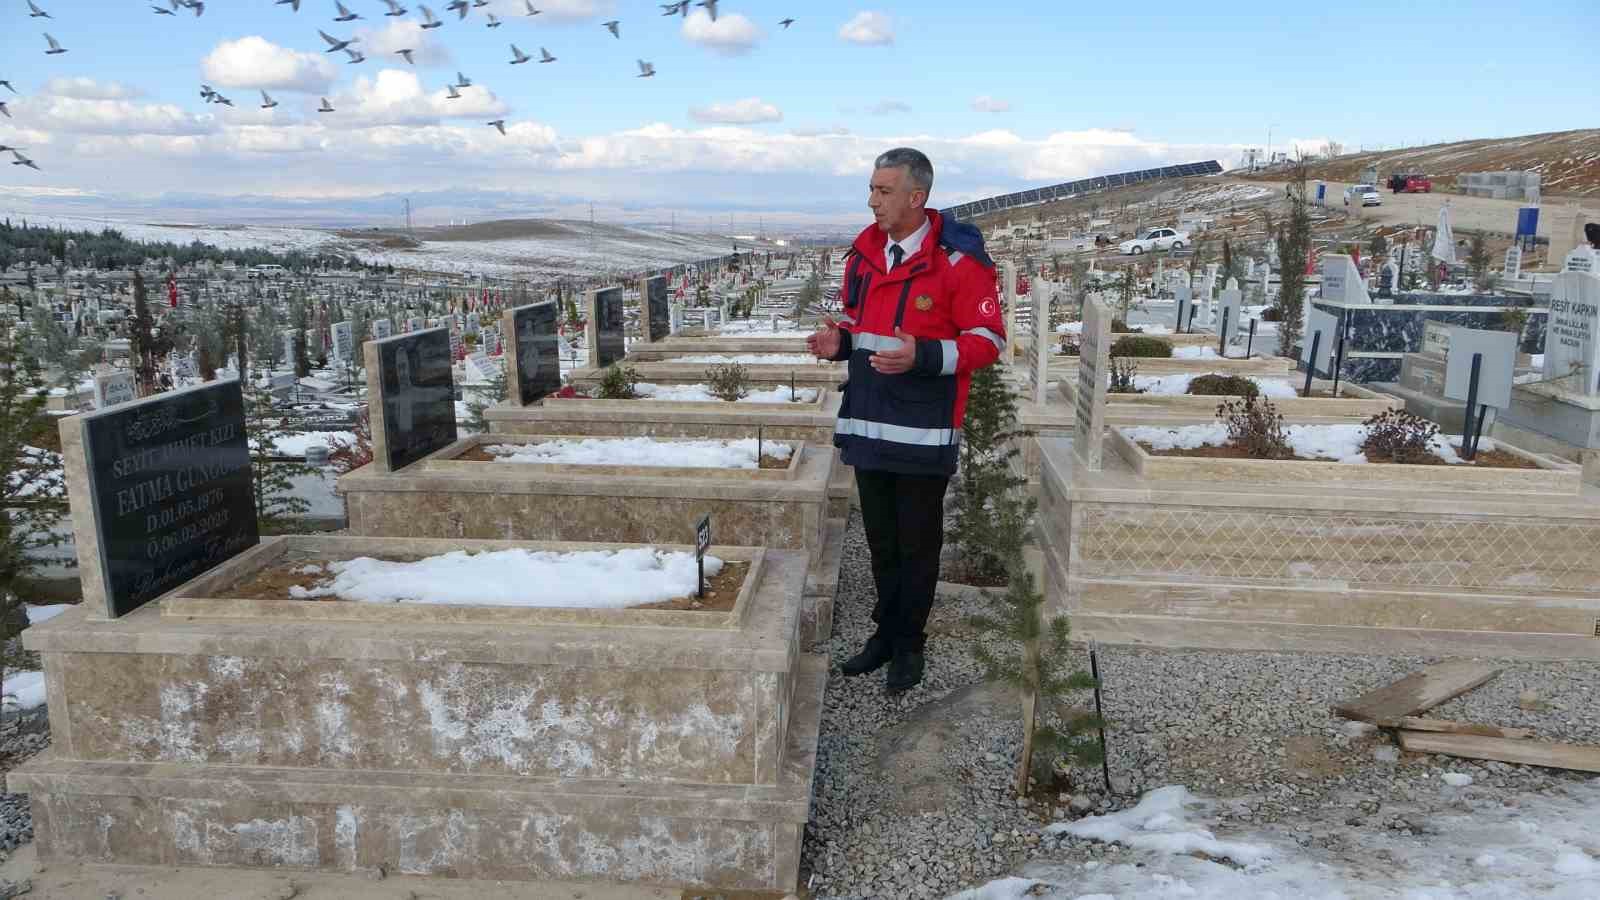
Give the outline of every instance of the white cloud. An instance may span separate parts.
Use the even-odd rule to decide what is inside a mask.
[[[684,20],[681,30],[683,37],[691,42],[725,55],[738,55],[751,51],[765,36],[765,32],[742,14],[724,12],[713,22],[705,9],[696,9]]]
[[[339,75],[339,67],[324,56],[280,47],[259,36],[250,36],[218,44],[202,61],[202,70],[206,80],[218,85],[235,88],[260,88],[317,93],[325,92]]]
[[[714,103],[707,106],[690,108],[689,114],[696,122],[726,124],[752,124],[782,121],[783,113],[777,106],[763,101],[757,97],[751,97],[728,103]]]
[[[414,64],[424,66],[454,66],[455,60],[449,49],[433,36],[434,31],[421,29],[420,22],[409,19],[392,19],[382,28],[361,28],[356,31],[363,53],[381,64],[396,64],[405,65],[404,60],[394,56],[401,49],[412,49]]]
[[[910,105],[902,101],[894,100],[883,100],[867,108],[867,114],[875,116],[884,116],[908,113],[912,110]]]
[[[832,126],[816,126],[791,129],[790,134],[799,137],[809,137],[845,136],[851,133],[849,128],[840,125]]]
[[[1011,108],[1010,102],[985,95],[975,97],[971,104],[971,108],[976,112],[997,113],[1009,112]]]
[[[41,92],[52,96],[91,100],[117,100],[137,98],[143,95],[142,90],[116,82],[99,82],[87,77],[53,77],[47,81]]]
[[[892,44],[894,40],[892,21],[886,14],[873,11],[861,11],[839,28],[838,34],[842,40],[860,45],[877,46]]]
[[[326,114],[321,122],[332,127],[359,127],[381,125],[409,125],[432,124],[448,118],[473,118],[504,115],[509,108],[485,86],[477,85],[458,89],[459,99],[449,99],[447,89],[427,91],[415,73],[399,69],[381,69],[375,77],[357,78],[349,90],[331,99],[338,113]]]
[[[39,130],[81,134],[120,135],[148,134],[153,135],[197,135],[211,131],[213,126],[209,117],[196,116],[174,105],[137,103],[126,100],[87,99],[65,96],[42,95],[23,99],[14,106],[20,116],[25,116],[31,127]]]

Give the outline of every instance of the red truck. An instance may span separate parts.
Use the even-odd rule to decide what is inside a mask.
[[[1420,174],[1393,174],[1387,183],[1393,193],[1430,193],[1432,188],[1432,182],[1427,176]]]

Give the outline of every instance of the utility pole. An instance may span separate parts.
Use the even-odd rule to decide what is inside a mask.
[[[1270,166],[1272,159],[1272,155],[1271,151],[1272,145],[1272,133],[1274,126],[1279,123],[1269,123],[1268,127],[1267,146],[1267,162]]]
[[[409,198],[405,198],[403,202],[404,208],[405,225],[408,236],[414,238],[414,232],[412,216],[411,205]]]
[[[595,238],[595,223],[593,202],[589,202],[589,209],[591,230],[590,235],[590,246],[591,254],[594,250]]]

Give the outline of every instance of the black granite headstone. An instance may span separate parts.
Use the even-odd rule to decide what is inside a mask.
[[[378,343],[385,440],[389,470],[396,471],[454,442],[457,438],[450,333],[444,328],[436,328],[391,338]]]
[[[667,279],[658,275],[646,281],[646,296],[644,300],[648,307],[649,333],[647,337],[650,342],[661,341],[670,335],[670,314]]]
[[[619,287],[598,290],[594,294],[594,309],[591,314],[595,316],[595,326],[598,339],[593,359],[596,368],[604,368],[622,359],[625,355],[623,290]]]
[[[557,328],[559,313],[555,300],[519,307],[511,311],[516,344],[515,356],[517,367],[515,375],[518,385],[520,402],[524,405],[531,404],[561,389],[559,365],[560,344]]]
[[[241,388],[237,380],[208,384],[160,395],[82,416],[82,433],[91,502],[103,576],[108,618],[122,616],[259,542]]]

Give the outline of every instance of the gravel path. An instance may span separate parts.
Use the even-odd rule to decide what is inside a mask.
[[[1101,647],[1110,768],[1119,795],[1106,794],[1099,769],[1074,774],[1074,789],[1025,804],[1013,794],[1014,769],[1020,746],[1019,714],[1011,693],[984,686],[970,649],[976,637],[960,623],[986,604],[979,598],[941,597],[930,623],[927,679],[898,700],[884,695],[881,674],[845,680],[836,669],[870,635],[871,580],[859,516],[851,516],[832,638],[824,647],[834,665],[826,693],[813,822],[807,831],[804,866],[818,898],[941,897],[1037,863],[1114,858],[1121,848],[1039,833],[1049,822],[1129,807],[1144,790],[1177,783],[1217,800],[1221,831],[1272,826],[1305,846],[1336,853],[1357,828],[1406,835],[1427,833],[1429,811],[1445,808],[1439,777],[1446,772],[1469,773],[1481,790],[1501,796],[1547,791],[1585,779],[1576,773],[1400,753],[1385,736],[1331,715],[1331,704],[1397,679],[1432,659]],[[1506,661],[1498,679],[1429,713],[1437,717],[1532,728],[1540,739],[1600,743],[1599,663]]]

